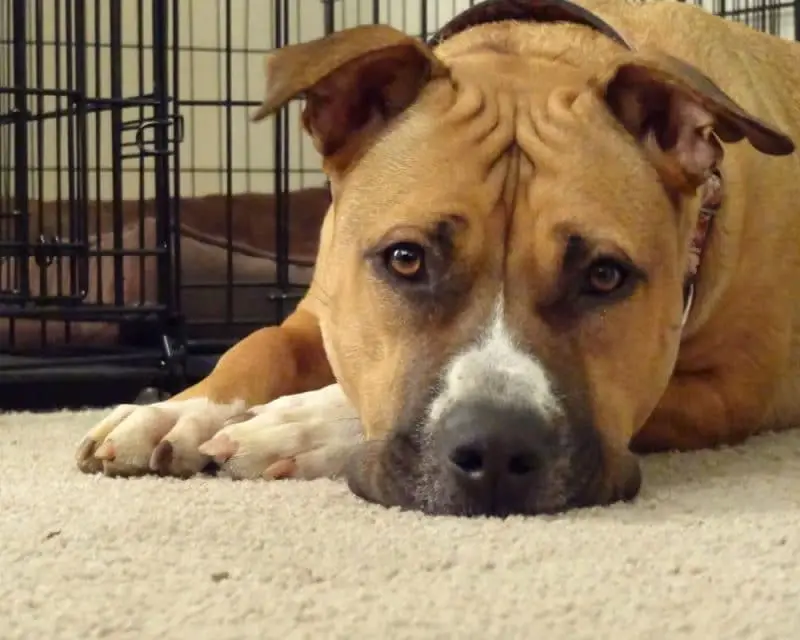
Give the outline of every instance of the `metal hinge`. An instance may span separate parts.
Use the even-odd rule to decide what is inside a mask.
[[[136,147],[141,155],[151,156],[164,155],[172,155],[175,151],[175,146],[184,140],[184,119],[182,115],[178,114],[172,116],[127,122],[122,124],[122,131],[135,131],[133,141],[123,143],[123,147]]]

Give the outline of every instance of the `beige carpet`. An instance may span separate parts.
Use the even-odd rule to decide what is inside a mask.
[[[739,450],[648,459],[645,465],[645,488],[637,504],[574,513],[564,517],[492,521],[427,518],[365,505],[335,482],[236,483],[218,479],[169,480],[159,479],[114,480],[81,475],[72,465],[72,447],[99,413],[0,416],[0,639],[99,639],[376,638],[665,639],[800,638],[800,432],[759,438]]]

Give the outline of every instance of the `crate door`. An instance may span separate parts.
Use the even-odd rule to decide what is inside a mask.
[[[75,13],[71,4],[59,2],[52,6],[15,0],[0,4],[0,162],[0,302],[5,313],[22,313],[20,307],[78,304],[86,294],[88,246],[85,222],[85,195],[81,178],[84,165],[82,142],[85,138],[85,114],[75,80],[81,42],[74,27]],[[59,32],[55,27],[55,15],[66,24]]]

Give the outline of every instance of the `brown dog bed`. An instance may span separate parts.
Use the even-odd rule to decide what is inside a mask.
[[[272,194],[243,193],[231,196],[217,195],[182,199],[180,210],[180,250],[181,304],[187,324],[222,323],[226,320],[228,282],[234,282],[231,315],[232,319],[257,321],[270,315],[270,305],[265,289],[277,283],[276,200]],[[84,303],[132,307],[142,307],[158,303],[156,257],[127,255],[121,259],[122,299],[115,301],[114,280],[114,257],[90,254],[114,248],[112,203],[91,203],[88,208],[88,227],[90,235],[89,288]],[[288,283],[302,287],[310,282],[318,244],[319,230],[330,200],[325,188],[309,188],[288,193]],[[66,322],[59,320],[42,321],[22,319],[13,322],[13,334],[10,320],[3,317],[0,321],[0,348],[31,349],[62,344],[67,341]],[[154,201],[124,201],[120,208],[122,224],[121,244],[124,251],[156,248],[156,222]],[[62,258],[60,274],[56,262],[42,267],[31,257],[29,271],[32,296],[56,292],[69,290],[70,258]],[[116,322],[69,322],[69,343],[76,346],[91,344],[96,346],[111,345],[118,340],[119,326]],[[31,203],[31,242],[42,236],[48,238],[57,235],[59,210],[56,202],[45,202],[39,211],[38,203]],[[12,278],[12,262],[0,262],[0,282],[5,289]],[[229,210],[231,239],[227,236]]]

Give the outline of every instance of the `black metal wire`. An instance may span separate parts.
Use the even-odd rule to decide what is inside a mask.
[[[14,0],[12,11],[12,23],[15,35],[12,39],[12,45],[14,104],[12,117],[14,125],[14,166],[18,168],[14,172],[14,223],[15,240],[23,242],[15,256],[18,268],[15,286],[10,292],[0,292],[0,302],[8,296],[15,301],[28,296],[30,289],[28,266],[31,249],[27,242],[30,235],[29,228],[28,201],[28,152],[27,125],[29,118],[27,100],[27,57],[25,37],[27,33],[28,12],[26,8],[26,0]]]

